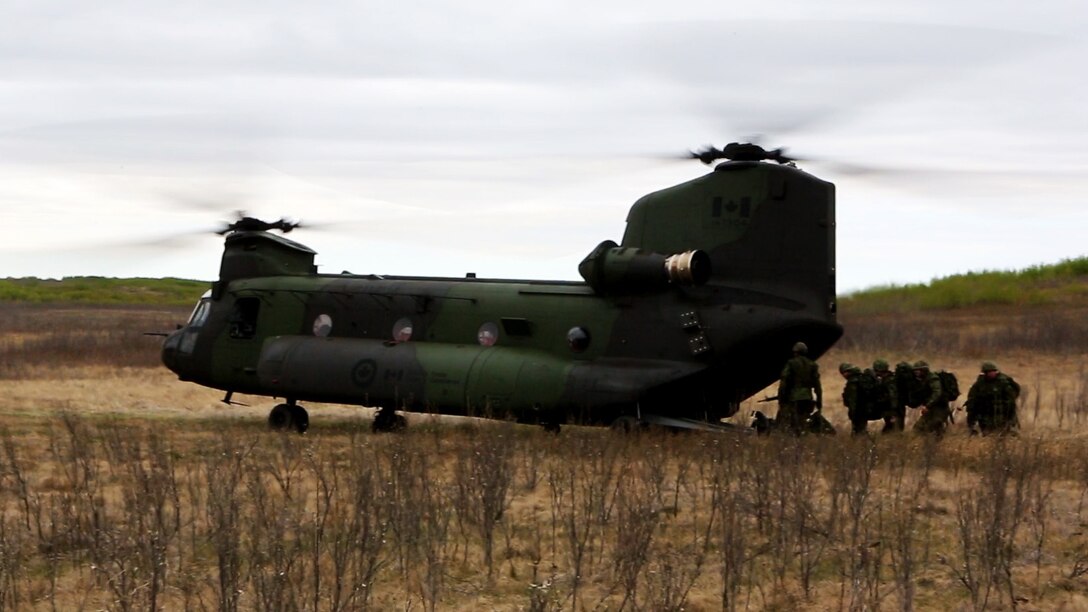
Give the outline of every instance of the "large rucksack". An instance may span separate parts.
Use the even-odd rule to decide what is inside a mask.
[[[875,420],[881,417],[881,408],[879,405],[879,392],[880,382],[872,370],[867,369],[858,377],[857,390],[857,409],[859,413],[865,415],[866,420]]]
[[[957,378],[953,373],[942,370],[937,372],[940,382],[942,390],[942,398],[950,402],[956,400],[960,395],[960,391]]]
[[[896,365],[895,372],[895,380],[898,394],[897,401],[902,406],[908,406],[912,408],[918,407],[921,401],[919,398],[918,383],[914,376],[910,363],[902,362]]]
[[[1021,388],[1019,384],[1014,380],[1010,377],[1006,375],[1011,388],[1012,388],[1012,394],[1014,399],[1019,399]]]

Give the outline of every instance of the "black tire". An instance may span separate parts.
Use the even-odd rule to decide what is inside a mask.
[[[303,434],[308,430],[309,424],[309,418],[308,413],[304,407],[297,405],[289,405],[291,424],[299,434]]]
[[[407,419],[402,415],[397,414],[392,410],[383,409],[378,411],[372,424],[372,433],[384,433],[404,430],[407,426]]]
[[[629,415],[624,415],[615,419],[610,425],[611,430],[618,433],[628,434],[640,430],[641,424],[637,417]]]
[[[287,404],[277,404],[270,412],[268,418],[268,425],[271,430],[285,430],[293,426],[293,407]]]
[[[403,430],[407,428],[408,424],[406,417],[402,415],[394,415],[393,420],[393,431],[399,431]]]

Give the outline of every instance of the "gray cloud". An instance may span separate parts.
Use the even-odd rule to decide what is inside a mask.
[[[860,2],[789,3],[741,8],[708,2],[675,6],[561,2],[529,8],[497,3],[379,3],[199,2],[13,3],[0,36],[0,201],[19,232],[70,241],[95,225],[78,217],[86,207],[157,235],[176,194],[194,189],[227,212],[235,200],[278,216],[298,206],[327,219],[383,215],[378,236],[414,251],[430,233],[409,230],[400,216],[440,210],[490,248],[538,252],[552,242],[556,261],[598,238],[619,238],[626,206],[640,194],[700,174],[699,166],[660,160],[695,146],[757,136],[807,157],[889,169],[864,176],[846,171],[847,164],[808,164],[839,183],[841,226],[845,235],[840,268],[849,285],[928,278],[943,266],[939,252],[917,270],[892,279],[857,255],[873,246],[862,223],[880,224],[871,202],[894,214],[921,207],[1001,210],[1011,218],[1028,201],[1044,200],[1062,215],[1083,198],[1088,116],[1080,109],[1088,87],[1080,73],[1088,54],[1079,34],[1086,13],[1074,2],[1048,0],[1041,5],[921,2],[893,9]],[[514,234],[502,207],[533,207],[533,223]],[[1071,257],[1080,247],[1052,225],[1034,230],[1064,237],[1037,248],[1040,255],[1063,244]],[[169,224],[207,225],[207,207],[170,216]],[[34,268],[0,254],[4,267],[33,274]],[[411,262],[410,273],[430,273],[428,261]],[[956,241],[952,229],[926,244]],[[1034,263],[1031,248],[1023,248],[1017,262]],[[121,233],[102,226],[102,240]]]

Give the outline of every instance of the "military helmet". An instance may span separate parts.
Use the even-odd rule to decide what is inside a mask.
[[[929,370],[929,365],[926,361],[922,360],[918,360],[913,363],[912,369],[917,370]]]
[[[988,361],[981,364],[981,372],[999,371],[998,366],[992,362]]]
[[[799,353],[803,354],[808,352],[808,346],[803,342],[798,341],[793,345],[792,350],[795,353]]]
[[[878,359],[873,362],[872,367],[874,371],[879,372],[886,372],[890,370],[888,362],[882,359]]]
[[[847,362],[844,362],[839,365],[839,372],[843,374],[847,372],[856,367],[855,365]]]

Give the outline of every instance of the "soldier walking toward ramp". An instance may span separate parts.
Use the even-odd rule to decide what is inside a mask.
[[[867,433],[868,407],[862,383],[864,375],[860,367],[849,363],[841,363],[838,370],[845,380],[845,384],[842,394],[842,400],[851,424],[852,432],[855,435]]]
[[[874,362],[872,370],[864,370],[852,364],[842,363],[838,369],[846,381],[843,392],[843,402],[851,422],[853,435],[866,433],[868,421],[884,420],[883,434],[902,430],[903,417],[898,414],[906,409],[899,409],[894,375],[886,361],[878,359]]]
[[[916,361],[912,367],[914,374],[914,386],[916,391],[921,415],[914,425],[914,431],[928,434],[943,435],[951,416],[949,401],[944,392],[940,378],[937,373],[931,371],[927,361]]]
[[[807,345],[798,341],[793,347],[793,357],[787,361],[781,373],[778,391],[779,410],[775,418],[779,428],[798,436],[805,430],[807,421],[810,416],[822,409],[822,391],[817,364],[807,357]]]
[[[920,401],[917,396],[919,384],[914,375],[911,363],[904,361],[897,363],[894,369],[894,377],[897,394],[896,400],[897,404],[896,410],[897,414],[903,414],[903,423],[905,427],[906,408],[916,408],[920,405]]]
[[[875,411],[884,422],[882,433],[890,433],[903,431],[905,422],[905,401],[899,397],[896,376],[889,366],[888,362],[882,359],[876,359],[873,364],[872,374],[875,378],[872,401]]]
[[[973,436],[978,433],[987,434],[994,433],[1003,435],[1014,434],[1019,425],[1016,409],[1021,386],[1010,377],[1001,372],[994,362],[984,362],[981,367],[981,373],[969,391],[966,405],[968,426]]]

